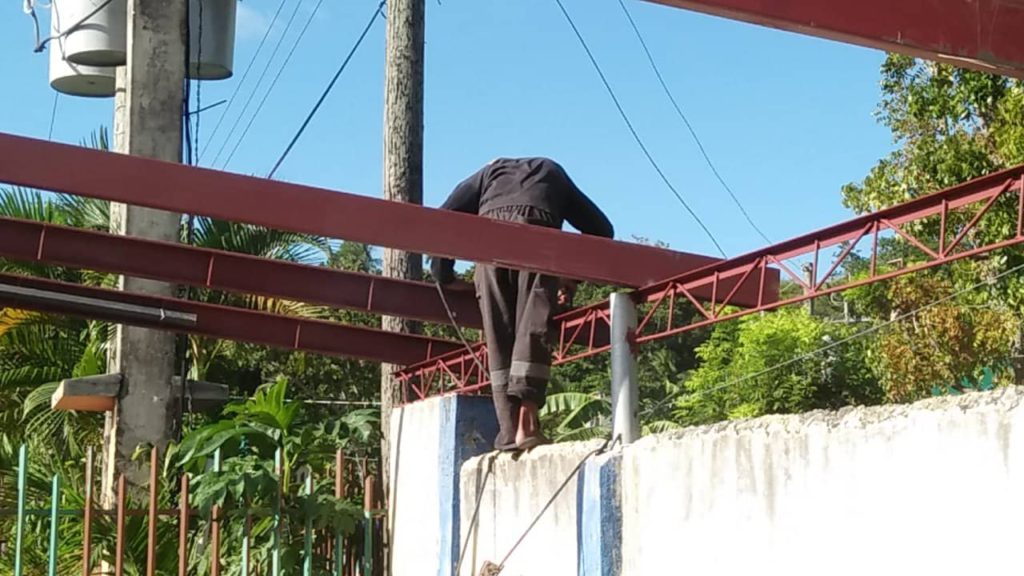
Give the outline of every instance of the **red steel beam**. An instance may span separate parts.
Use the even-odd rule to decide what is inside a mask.
[[[247,255],[109,234],[31,221],[0,217],[0,257],[89,269],[232,292],[249,293],[378,314],[385,314],[448,324],[449,319],[434,285],[261,258]],[[446,291],[445,296],[460,326],[478,328],[482,326],[478,303],[471,292]]]
[[[1024,44],[1021,40],[1021,32],[1024,28],[1024,4],[1019,0],[646,0],[651,2],[759,25],[952,64],[963,67],[1024,79]]]
[[[246,222],[272,228],[313,234],[440,256],[534,271],[581,280],[635,287],[720,261],[714,258],[524,225],[327,190],[71,146],[0,133],[0,182],[177,212],[192,213],[220,219]],[[753,306],[758,287],[750,282],[739,289],[737,301]]]
[[[169,298],[163,298],[115,290],[89,287],[57,281],[0,273],[0,284],[157,309],[196,315],[195,324],[187,327],[171,325],[165,322],[135,318],[128,320],[116,313],[100,311],[83,311],[82,307],[53,301],[45,302],[8,295],[0,296],[0,305],[30,310],[124,323],[151,328],[190,333],[210,337],[263,345],[289,350],[298,350],[386,363],[407,365],[461,348],[460,344],[440,339],[388,332],[330,322],[293,317]]]
[[[1024,164],[889,208],[752,252],[714,265],[653,284],[632,293],[637,302],[649,304],[636,332],[636,342],[644,343],[759,312],[765,311],[939,266],[961,259],[981,256],[999,249],[1024,244]],[[486,367],[486,350],[481,344],[471,352],[460,349],[398,372],[408,392],[421,398],[437,392],[475,392],[486,387],[487,373],[481,374],[474,356]],[[556,365],[608,351],[606,336],[610,324],[607,301],[566,313],[557,319],[561,324],[560,342],[553,357]],[[721,287],[720,278],[736,275],[759,282],[761,272],[770,264],[781,266],[804,289],[802,294],[782,300],[764,301],[760,307],[732,310],[732,295]],[[889,232],[921,251],[919,259],[894,265],[878,262],[879,237]],[[870,272],[862,279],[834,278],[849,256],[870,239]],[[981,242],[974,233],[988,224],[987,216],[998,202],[1016,208],[1013,222],[997,219]],[[815,270],[813,282],[786,268],[784,261],[803,256],[810,256]],[[938,227],[939,244],[934,247],[907,230],[926,221]],[[676,306],[682,302],[699,305],[702,315],[696,319],[680,318]],[[691,296],[698,287],[708,289],[718,296],[705,305],[697,302]],[[659,320],[654,314],[667,311]]]

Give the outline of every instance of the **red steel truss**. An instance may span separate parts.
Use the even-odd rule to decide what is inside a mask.
[[[371,313],[392,315],[432,322],[448,323],[449,319],[434,285],[268,259],[241,254],[103,233],[31,221],[0,217],[0,257],[27,262],[39,262],[120,274],[225,291],[254,294]],[[460,291],[447,291],[446,298],[461,326],[479,328],[481,324],[479,306],[473,294]]]
[[[139,306],[171,313],[164,319],[128,318],[124,315],[86,307],[72,300],[46,300],[0,291],[0,306],[103,320],[165,330],[185,332],[210,337],[270,346],[290,350],[304,350],[324,354],[397,364],[408,364],[461,348],[461,344],[433,338],[395,333],[329,322],[299,318],[170,298],[164,298],[9,274],[0,274],[0,286],[27,288],[60,295],[93,299],[117,305]],[[186,324],[167,321],[171,316],[180,314],[194,315],[194,322]]]
[[[865,46],[999,74],[1024,78],[1024,43],[1020,39],[1020,32],[1024,27],[1024,4],[1017,0],[709,0],[647,0],[652,2],[808,35]]]
[[[8,135],[0,134],[0,182],[170,211],[243,222],[283,230],[306,233],[475,262],[488,263],[606,284],[638,287],[688,270],[692,270],[720,261],[715,258],[495,220],[346,193],[199,168]],[[737,300],[752,306],[757,288],[751,283],[738,290]]]
[[[644,311],[635,336],[637,344],[673,336],[706,326],[942,265],[953,261],[1024,243],[1024,165],[833,226],[633,291],[634,298]],[[479,343],[472,352],[460,350],[405,369],[399,375],[406,383],[407,394],[419,397],[453,391],[469,394],[487,386],[485,347]],[[608,301],[572,311],[557,318],[561,325],[554,363],[561,364],[607,351],[610,317]],[[736,308],[735,292],[724,280],[739,277],[742,282],[766,286],[769,267],[778,267],[803,290],[800,295],[778,300],[763,299],[753,308]],[[887,237],[898,238],[919,252],[920,258],[909,262],[878,262],[879,240]],[[870,264],[868,274],[856,280],[836,274],[851,257],[866,248]],[[927,244],[914,229],[928,224],[938,231],[938,246]],[[1011,223],[988,217],[997,204],[1015,214]],[[808,277],[794,270],[792,261],[806,257],[812,270]],[[697,289],[715,295],[705,303],[694,297]],[[976,233],[983,229],[987,233],[982,238]]]

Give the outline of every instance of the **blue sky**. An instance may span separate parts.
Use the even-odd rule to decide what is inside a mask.
[[[554,0],[428,0],[426,94],[425,201],[438,206],[458,181],[495,156],[547,155],[560,161],[579,184],[611,217],[621,238],[640,236],[667,242],[677,250],[715,254],[713,246],[663,184],[634,143]],[[776,242],[850,217],[838,196],[841,185],[860,179],[892,146],[889,134],[871,116],[879,99],[878,68],[884,56],[881,52],[809,38],[631,0],[628,4],[668,82],[719,169],[760,227]],[[732,256],[764,245],[718,184],[659,86],[616,0],[564,0],[640,133],[677,188]],[[381,195],[384,28],[380,19],[301,141],[276,176],[280,179],[373,196]],[[325,0],[227,171],[265,176],[356,39],[378,0]],[[46,139],[55,95],[47,83],[47,56],[33,53],[32,21],[20,11],[20,2],[5,2],[0,15],[0,67],[7,81],[0,95],[0,131]],[[225,106],[203,113],[199,133],[204,166],[215,156],[262,70],[293,6],[300,2],[298,14],[234,138],[238,138],[318,0],[287,0],[282,16],[213,141],[209,139]],[[280,0],[245,0],[240,5],[234,79],[201,85],[203,105],[231,96]],[[100,125],[110,126],[112,101],[59,97],[53,140],[76,144]]]

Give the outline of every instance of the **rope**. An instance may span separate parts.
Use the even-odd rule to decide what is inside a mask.
[[[609,450],[619,441],[620,437],[616,436],[605,441],[601,446],[585,455],[577,464],[542,508],[530,524],[497,566],[491,562],[485,562],[481,569],[480,576],[497,576],[504,568],[509,559],[577,474],[586,461]],[[475,527],[471,524],[470,531]],[[474,523],[477,518],[474,514]]]
[[[479,370],[482,378],[486,375],[486,371],[482,363],[470,344],[465,338],[456,318],[455,314],[451,308],[440,283],[435,280],[435,285],[443,306],[445,309],[451,324],[455,330],[462,344],[473,359],[475,364]]]
[[[488,459],[487,470],[477,494],[476,502],[469,528],[453,573],[456,576],[461,575],[461,568],[473,533],[478,523],[478,519],[484,491],[488,480],[493,473],[493,468],[494,462],[498,454],[496,452]]]

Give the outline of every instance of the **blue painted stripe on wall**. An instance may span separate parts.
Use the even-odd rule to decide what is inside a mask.
[[[453,396],[442,399],[440,423],[439,481],[440,499],[440,532],[438,576],[451,576],[461,551],[461,520],[460,473],[462,465],[471,458],[490,452],[497,432],[497,424],[492,401],[489,397],[467,397]]]
[[[459,523],[457,508],[459,484],[455,465],[456,447],[457,397],[444,397],[440,402],[438,431],[439,435],[438,487],[439,493],[439,525],[438,576],[449,576],[453,562],[451,558],[453,527],[457,527]]]
[[[618,576],[621,572],[621,532],[622,516],[619,486],[621,455],[614,454],[592,459],[585,464],[577,492],[577,520],[578,576]]]

